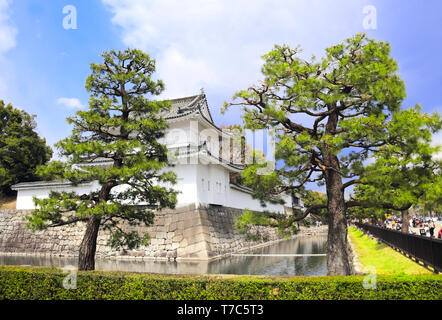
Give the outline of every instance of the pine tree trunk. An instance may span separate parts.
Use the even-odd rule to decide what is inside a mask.
[[[82,241],[80,246],[78,264],[78,270],[82,271],[95,270],[95,256],[98,233],[100,225],[100,219],[92,215],[88,220],[85,233]]]
[[[326,169],[324,173],[325,178],[328,202],[328,229],[327,252],[327,271],[328,275],[350,275],[353,271],[353,266],[350,260],[350,248],[347,237],[347,230],[346,205],[344,195],[344,191],[341,174],[339,174],[340,170],[339,158],[329,150],[325,149],[322,152]],[[334,113],[330,115],[326,125],[326,133],[334,134],[338,121],[338,114]]]
[[[402,224],[402,232],[407,233],[409,233],[409,210],[407,209],[408,210],[404,210],[401,212]]]
[[[352,274],[352,266],[350,261],[349,246],[347,238],[347,230],[346,207],[345,203],[344,192],[342,189],[342,178],[335,172],[328,171],[326,182],[328,201],[328,229],[327,252],[327,269],[328,275],[348,275]]]

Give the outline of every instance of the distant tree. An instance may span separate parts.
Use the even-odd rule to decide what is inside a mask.
[[[230,143],[226,145],[223,143],[221,151],[225,156],[229,156],[228,160],[234,163],[245,163],[246,152],[251,152],[251,147],[248,145],[246,143],[245,137],[243,133],[243,129],[240,125],[236,124],[237,125],[224,125],[220,127],[225,133],[230,135],[234,138],[230,140],[230,136],[225,140]],[[223,148],[227,148],[227,150],[222,150]]]
[[[322,222],[327,223],[328,219],[328,215],[327,211],[325,207],[327,203],[327,197],[324,193],[317,191],[305,189],[299,191],[300,196],[301,194],[301,199],[305,207],[310,207],[315,205],[321,207],[313,211],[312,213],[316,218],[321,220]]]
[[[440,196],[438,200],[430,199],[422,201],[417,205],[414,205],[413,208],[414,212],[418,213],[421,216],[428,216],[432,214],[437,214],[435,215],[440,216],[442,212],[442,200]]]
[[[382,206],[373,204],[372,206],[353,206],[348,208],[348,218],[351,220],[355,220],[360,223],[367,219],[371,222],[374,223],[379,220],[385,221],[386,217],[390,214],[394,212],[394,210],[390,209],[383,208]],[[359,187],[362,185],[357,184],[353,191],[352,197],[353,201],[357,200],[361,200],[365,199],[364,193],[364,189]]]
[[[82,222],[86,222],[86,229],[79,250],[78,270],[93,270],[95,266],[95,257],[97,237],[100,229],[109,230],[111,234],[110,245],[115,248],[121,247],[131,249],[147,243],[149,238],[148,234],[142,235],[126,226],[150,225],[153,221],[155,211],[166,207],[173,208],[176,203],[176,193],[172,187],[176,180],[176,174],[164,170],[167,165],[167,148],[157,140],[164,136],[167,124],[161,113],[170,108],[170,102],[150,101],[146,95],[159,95],[164,89],[163,81],[152,81],[152,75],[155,71],[155,61],[142,51],[129,49],[124,51],[110,51],[102,54],[104,61],[98,64],[91,64],[92,74],[86,79],[86,88],[91,94],[88,111],[78,111],[76,115],[67,119],[73,128],[71,136],[56,143],[61,155],[67,157],[67,162],[52,162],[48,165],[39,169],[39,173],[46,178],[57,177],[76,185],[84,181],[98,181],[100,186],[98,190],[83,194],[60,192],[52,192],[48,199],[33,199],[38,208],[28,217],[31,230],[39,230]],[[108,160],[112,163],[106,167],[94,165],[93,160],[103,158]]]
[[[221,126],[221,129],[231,135],[232,139],[225,139],[230,142],[230,144],[221,146],[223,148],[227,148],[227,152],[223,152],[226,150],[221,150],[221,157],[225,157],[228,156],[227,160],[233,163],[239,164],[243,164],[244,168],[248,167],[254,162],[265,162],[265,153],[261,150],[254,150],[252,145],[248,144],[246,140],[244,128],[237,124],[233,125]],[[243,185],[243,178],[240,172],[230,172],[229,176],[232,183]]]
[[[10,187],[15,183],[36,180],[37,176],[35,173],[37,166],[44,164],[49,161],[52,155],[52,151],[50,147],[46,145],[46,139],[40,138],[35,130],[36,124],[34,117],[22,110],[16,109],[9,103],[6,107],[4,102],[0,100],[0,195],[10,195],[12,191]]]
[[[262,68],[264,79],[257,85],[236,93],[233,102],[225,104],[225,108],[234,105],[243,105],[245,126],[251,129],[275,128],[276,132],[276,161],[280,164],[271,174],[257,175],[258,164],[250,167],[244,171],[243,178],[254,190],[255,195],[266,201],[282,193],[300,189],[308,183],[326,184],[327,204],[309,206],[298,218],[302,219],[314,210],[327,208],[328,221],[327,266],[329,275],[347,275],[352,273],[347,236],[347,209],[357,203],[345,201],[345,190],[360,182],[359,177],[364,171],[364,161],[383,146],[395,144],[399,131],[392,130],[397,125],[392,122],[392,116],[401,111],[401,105],[405,95],[405,86],[398,74],[398,65],[390,55],[391,48],[388,43],[368,39],[365,34],[358,34],[342,43],[326,49],[325,56],[318,61],[314,57],[309,61],[299,58],[299,49],[292,49],[287,45],[277,46],[264,56],[265,62]]]
[[[384,212],[393,210],[401,212],[402,220],[402,231],[408,233],[409,209],[420,204],[425,204],[427,208],[440,206],[442,199],[442,164],[433,156],[438,153],[441,147],[431,147],[432,134],[441,128],[442,124],[438,115],[423,114],[419,107],[394,114],[390,131],[395,133],[395,145],[385,145],[379,148],[377,153],[373,155],[375,161],[366,167],[359,180],[354,199],[354,204],[359,204],[365,206],[354,210],[362,210],[373,217],[382,218]]]

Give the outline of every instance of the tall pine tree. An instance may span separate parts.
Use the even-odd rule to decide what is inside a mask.
[[[91,65],[92,74],[86,79],[86,88],[91,94],[88,110],[78,112],[67,120],[73,127],[71,136],[58,142],[57,146],[61,155],[67,158],[66,162],[57,161],[39,169],[39,173],[47,179],[54,178],[70,181],[74,186],[86,181],[98,181],[100,188],[86,194],[59,192],[51,192],[49,199],[33,199],[38,207],[28,218],[31,230],[39,230],[81,222],[86,222],[86,229],[79,250],[78,270],[93,270],[95,266],[95,257],[97,237],[100,230],[107,230],[111,232],[110,244],[114,247],[135,248],[148,239],[148,235],[141,235],[137,232],[123,227],[123,223],[132,226],[141,224],[150,225],[153,221],[155,210],[167,207],[173,208],[176,203],[176,192],[171,188],[176,181],[176,174],[165,170],[167,165],[167,147],[157,141],[164,135],[167,124],[161,114],[171,106],[169,102],[149,100],[149,96],[159,95],[164,89],[163,81],[155,81],[151,78],[155,71],[155,61],[142,51],[128,49],[124,51],[112,51],[103,53],[104,62]],[[94,165],[95,159],[108,160],[108,165],[104,166]]]
[[[352,272],[347,235],[347,208],[358,203],[345,201],[345,190],[360,182],[360,177],[364,170],[364,161],[371,155],[390,145],[396,145],[401,130],[394,130],[393,116],[401,112],[401,105],[405,96],[405,86],[398,74],[398,65],[390,55],[390,44],[367,38],[365,34],[358,34],[342,43],[327,48],[324,57],[318,60],[314,56],[310,61],[300,58],[298,48],[294,49],[287,45],[277,46],[264,56],[265,62],[262,68],[263,80],[258,84],[235,94],[233,102],[225,104],[225,109],[234,104],[243,106],[245,126],[251,129],[276,128],[276,161],[280,164],[272,174],[257,175],[258,164],[248,167],[243,174],[244,182],[253,188],[255,197],[270,201],[283,192],[291,192],[302,189],[309,183],[320,183],[326,185],[327,203],[310,206],[294,220],[302,219],[310,213],[323,209],[327,210],[328,223],[327,264],[328,273],[332,275],[348,275]],[[408,126],[403,121],[397,125]]]

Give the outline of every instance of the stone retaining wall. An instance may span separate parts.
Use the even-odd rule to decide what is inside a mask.
[[[246,241],[244,237],[233,229],[234,218],[241,214],[243,210],[223,207],[195,207],[195,204],[173,210],[163,210],[156,214],[154,224],[148,227],[135,227],[141,233],[149,233],[151,237],[151,242],[149,246],[144,246],[132,251],[114,251],[107,244],[109,233],[103,230],[98,234],[96,257],[116,258],[165,259],[189,259],[206,260],[279,240],[280,236],[275,228],[257,227],[257,231],[269,241]],[[79,247],[84,233],[85,223],[59,227],[33,233],[26,228],[25,216],[29,214],[30,210],[0,210],[0,253],[43,255],[48,256],[77,256]]]

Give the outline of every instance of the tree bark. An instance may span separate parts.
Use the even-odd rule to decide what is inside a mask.
[[[329,170],[326,174],[326,185],[328,200],[328,228],[327,251],[327,269],[328,275],[348,275],[352,274],[352,267],[349,256],[349,246],[347,238],[347,228],[346,207],[343,188],[342,190],[342,177],[337,173]]]
[[[95,259],[96,247],[97,239],[101,221],[99,217],[92,215],[87,222],[86,230],[80,246],[79,255],[78,266],[78,270],[82,271],[95,270]],[[108,200],[111,189],[116,185],[115,179],[109,179],[106,183],[101,189],[99,193],[99,201],[105,202]],[[114,159],[114,167],[120,167],[122,160],[120,159]]]
[[[402,225],[402,232],[407,233],[409,233],[409,211],[408,209],[401,211]]]
[[[340,174],[340,165],[337,156],[327,149],[322,152],[326,169],[324,173],[328,200],[327,206],[328,212],[328,229],[327,252],[327,271],[328,275],[348,275],[352,274],[353,267],[350,261],[350,249],[347,238],[347,229],[346,206],[342,178]],[[338,119],[338,114],[333,112],[329,117],[326,127],[326,133],[332,133],[336,130]]]
[[[100,226],[100,219],[95,216],[91,216],[88,220],[85,233],[80,246],[78,264],[78,271],[87,271],[95,269],[95,256],[97,239],[98,233]]]

